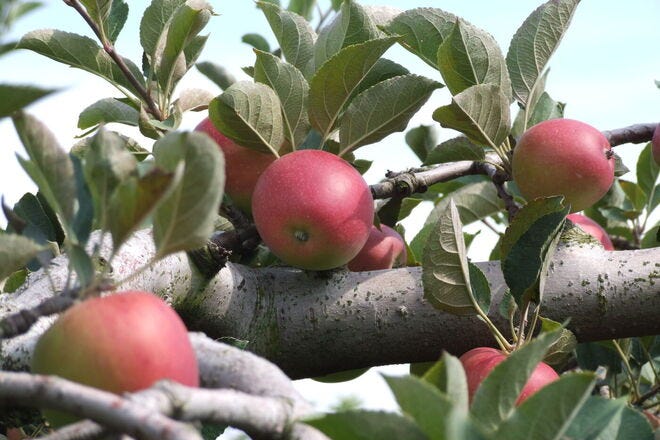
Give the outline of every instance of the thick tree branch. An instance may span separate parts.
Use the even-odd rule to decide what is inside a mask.
[[[342,370],[385,364],[436,360],[443,349],[459,354],[475,346],[493,344],[492,338],[481,321],[473,317],[459,317],[436,310],[422,298],[421,267],[358,273],[336,271],[329,276],[287,268],[252,269],[241,265],[229,264],[210,280],[206,280],[192,268],[184,254],[175,254],[161,261],[123,288],[138,288],[152,291],[170,300],[190,328],[203,331],[212,338],[230,336],[249,341],[248,349],[273,361],[292,378],[312,377]],[[586,244],[572,244],[560,248],[556,254],[546,286],[542,315],[560,322],[571,318],[570,326],[580,342],[656,334],[660,333],[660,321],[656,318],[660,307],[660,248],[611,252]],[[50,323],[43,318],[25,335],[3,342],[0,351],[3,369],[21,369],[26,365],[36,338]],[[121,278],[154,253],[153,243],[148,230],[140,231],[122,248],[113,265],[114,275]],[[43,283],[43,274],[34,273],[21,293],[0,296],[0,316],[40,301],[50,296],[47,283]],[[498,262],[477,263],[487,277],[493,291],[493,303],[490,315],[501,330],[509,327],[496,311],[505,288]],[[57,270],[51,270],[57,286],[64,278]],[[64,257],[58,257],[59,268],[65,271]]]

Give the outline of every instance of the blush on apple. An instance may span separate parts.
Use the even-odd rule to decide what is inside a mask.
[[[389,269],[397,265],[405,265],[406,261],[406,249],[404,240],[397,231],[386,225],[381,225],[380,231],[376,226],[372,226],[367,241],[356,257],[351,260],[348,264],[348,269],[352,271],[365,271],[385,269]]]
[[[208,134],[219,146],[224,154],[225,162],[225,192],[239,209],[247,213],[251,212],[251,198],[257,180],[263,171],[277,158],[273,155],[261,152],[241,146],[222,134],[207,117],[194,129]]]
[[[477,347],[463,354],[459,359],[465,370],[468,386],[468,391],[470,403],[478,388],[483,381],[497,365],[506,359],[506,355],[502,352],[494,348],[488,347]],[[525,385],[516,401],[516,405],[519,405],[542,387],[555,380],[560,376],[549,366],[541,361],[537,366]]]
[[[539,197],[563,195],[566,203],[571,205],[571,212],[577,212],[589,207],[603,197],[613,183],[615,162],[611,155],[609,142],[601,132],[586,123],[569,119],[552,119],[540,123],[527,130],[521,137],[514,150],[512,166],[513,177],[524,197],[529,200]]]
[[[64,312],[42,336],[37,343],[31,365],[33,373],[53,375],[118,394],[148,388],[160,379],[170,379],[189,386],[199,386],[199,374],[196,356],[189,339],[185,325],[173,309],[154,294],[138,291],[129,291],[100,298],[88,299]],[[45,411],[46,418],[56,427],[76,421],[72,416],[53,411]]]
[[[355,257],[366,242],[373,222],[374,213],[373,200],[369,187],[357,170],[347,162],[335,155],[321,150],[299,150],[283,156],[271,164],[263,173],[257,182],[252,198],[252,211],[256,227],[264,242],[276,256],[289,265],[310,270],[325,270],[342,266]]]

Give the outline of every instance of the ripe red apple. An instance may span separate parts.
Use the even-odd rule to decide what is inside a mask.
[[[577,225],[585,232],[591,235],[601,242],[605,250],[614,250],[613,244],[606,231],[596,222],[590,218],[580,214],[575,213],[567,216],[567,218]]]
[[[194,130],[206,132],[220,147],[225,157],[225,193],[231,198],[235,205],[243,211],[249,213],[251,209],[251,197],[257,180],[263,171],[277,158],[273,155],[261,152],[241,146],[225,136],[213,125],[209,118],[205,118]]]
[[[110,296],[90,299],[76,305],[65,312],[42,336],[37,343],[32,361],[32,373],[54,375],[87,385],[115,393],[130,392],[150,387],[155,382],[162,379],[170,379],[189,386],[199,386],[199,375],[197,361],[184,324],[174,310],[158,297],[150,293],[138,291],[130,291]],[[46,416],[53,425],[60,426],[76,420],[72,416],[54,412],[46,412]]]
[[[357,255],[366,242],[373,222],[374,211],[373,200],[369,187],[356,169],[336,155],[320,150],[299,150],[283,156],[271,164],[263,173],[257,182],[252,198],[252,211],[256,227],[262,239],[275,255],[289,265],[310,270],[326,270],[344,265]]]
[[[470,403],[474,395],[481,383],[497,365],[506,359],[506,355],[502,352],[494,348],[488,347],[477,347],[465,353],[459,358],[465,370],[467,379]],[[555,380],[560,376],[549,366],[541,361],[537,366],[525,385],[516,401],[516,405],[519,405],[542,387]]]
[[[609,142],[601,132],[586,123],[569,119],[554,119],[541,122],[527,130],[521,137],[514,150],[512,167],[513,177],[524,197],[529,200],[539,197],[563,195],[566,203],[571,205],[571,212],[580,211],[591,206],[605,194],[613,183],[615,162],[611,156]]]
[[[660,125],[659,123],[655,130],[652,139],[652,155],[656,164],[660,167]]]
[[[403,266],[406,262],[406,252],[405,243],[403,239],[397,231],[386,225],[381,225],[380,231],[376,226],[372,226],[367,241],[356,257],[351,260],[348,264],[348,269],[352,271],[366,271],[392,268],[395,264]]]

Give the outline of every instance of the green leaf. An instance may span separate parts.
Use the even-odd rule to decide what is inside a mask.
[[[108,212],[111,196],[120,183],[129,178],[137,175],[137,162],[135,158],[126,147],[127,142],[115,133],[101,128],[92,139],[85,157],[84,174],[94,202],[94,209],[97,227],[105,230],[110,222],[113,221],[112,214]]]
[[[621,179],[619,179],[619,184],[620,184],[628,199],[632,204],[633,208],[638,211],[642,211],[647,203],[647,196],[644,190],[636,183]]]
[[[359,84],[355,90],[351,99],[360,93],[385,80],[399,76],[410,74],[409,70],[399,64],[384,58],[379,58]]]
[[[69,261],[78,278],[80,285],[84,288],[90,285],[94,278],[95,272],[94,265],[89,255],[85,251],[83,247],[77,244],[68,246],[67,250],[67,254],[69,258]]]
[[[565,104],[554,100],[546,92],[542,92],[531,112],[527,112],[523,109],[518,112],[512,132],[517,135],[521,135],[526,129],[543,121],[551,119],[564,118],[564,112]],[[527,121],[524,126],[522,122],[527,115]]]
[[[334,57],[340,50],[349,46],[377,39],[381,36],[375,24],[366,10],[359,4],[352,0],[346,0],[337,14],[331,23],[323,28],[320,32],[314,48],[314,70],[319,69],[328,60]]]
[[[152,65],[159,83],[163,89],[166,96],[170,95],[175,85],[188,69],[191,63],[187,62],[184,51],[197,35],[207,24],[213,13],[212,7],[205,0],[187,0],[185,4],[181,5],[173,15],[169,24],[162,53],[159,53],[161,59],[156,58],[157,62],[152,61]]]
[[[563,435],[588,397],[595,383],[595,374],[588,372],[580,373],[567,373],[557,380],[547,385],[522,403],[499,427],[494,438],[500,440],[525,440],[529,439],[550,440],[565,438]]]
[[[445,438],[446,430],[447,414],[452,410],[453,402],[444,394],[431,384],[413,376],[403,376],[399,377],[389,376],[384,377],[403,413],[414,420],[429,439],[438,439]]]
[[[427,158],[430,153],[436,146],[438,142],[438,134],[434,126],[421,125],[411,129],[406,133],[405,138],[406,142],[411,149],[423,163],[426,163]]]
[[[307,20],[311,19],[314,8],[316,4],[316,0],[290,0],[289,4],[287,8],[288,10],[297,14],[303,17]]]
[[[549,263],[552,257],[558,239],[570,207],[563,207],[563,196],[554,197],[532,200],[518,212],[505,232],[500,248],[503,274],[506,282],[518,306],[522,308],[523,302],[531,300],[540,305]]]
[[[399,36],[399,43],[405,48],[419,57],[433,68],[438,69],[438,49],[443,42],[451,33],[457,19],[455,15],[437,8],[430,8],[426,7],[408,10],[398,15],[389,25],[382,29],[390,35]]]
[[[453,96],[474,85],[481,84],[493,84],[498,86],[508,101],[512,102],[511,91],[511,85],[506,66],[505,60],[495,39],[487,32],[458,18],[452,31],[444,40],[437,51],[438,67],[447,86]]]
[[[302,144],[310,129],[310,125],[307,113],[307,107],[309,91],[309,85],[301,72],[294,66],[283,61],[277,57],[269,53],[256,50],[257,59],[254,68],[254,80],[267,85],[273,89],[278,96],[281,106],[286,138],[295,149]]]
[[[652,248],[660,246],[660,224],[656,224],[656,225],[644,233],[641,242],[641,249],[647,249]],[[656,186],[656,191],[660,192],[660,185]]]
[[[402,440],[427,440],[428,438],[414,422],[398,414],[376,411],[359,410],[355,411],[328,414],[304,421],[333,439],[352,440],[393,439]]]
[[[0,56],[4,55],[12,51],[16,48],[17,41],[9,41],[11,42],[4,43],[0,43]]]
[[[438,145],[428,153],[428,155],[424,161],[425,165],[453,162],[466,160],[475,161],[483,161],[485,158],[485,153],[483,147],[474,144],[466,137],[462,136],[450,139]]]
[[[13,207],[13,213],[27,224],[21,229],[13,227],[11,219],[9,219],[9,224],[11,232],[17,232],[42,244],[46,242],[57,242],[64,238],[57,225],[53,224],[51,218],[47,213],[45,208],[42,204],[38,197],[30,193],[26,193],[21,198]]]
[[[224,90],[236,82],[235,78],[228,70],[221,66],[212,62],[199,62],[195,64],[199,71],[222,89]]]
[[[177,100],[172,104],[182,113],[188,111],[198,111],[207,109],[209,103],[216,95],[205,89],[195,88],[193,89],[186,89],[181,91]]]
[[[312,126],[322,133],[324,139],[327,139],[329,134],[335,127],[337,120],[362,80],[366,77],[371,69],[383,53],[394,43],[396,39],[390,38],[377,39],[347,47],[343,49],[324,64],[311,79],[309,97],[309,115]]]
[[[473,296],[480,308],[485,314],[489,313],[491,302],[491,292],[488,280],[482,271],[474,263],[468,262],[469,269],[470,281]]]
[[[102,124],[115,122],[131,126],[137,126],[139,118],[139,111],[133,107],[115,98],[104,98],[87,107],[80,113],[78,121],[78,128],[85,130]]]
[[[314,46],[316,38],[316,34],[309,23],[301,16],[295,13],[289,11],[283,10],[275,4],[261,1],[257,2],[257,6],[262,10],[273,31],[285,58],[288,62],[298,68],[300,71],[305,72],[308,64],[312,59],[314,55]]]
[[[258,50],[265,52],[270,52],[270,46],[266,38],[259,34],[255,33],[249,33],[242,36],[241,41],[249,45]]]
[[[538,7],[523,23],[512,38],[506,58],[507,65],[512,84],[514,96],[523,106],[527,105],[529,96],[537,86],[537,82],[549,59],[556,49],[568,27],[579,0],[551,0]]]
[[[16,47],[28,49],[59,62],[84,70],[101,77],[113,84],[117,85],[131,92],[136,95],[140,95],[135,88],[112,59],[95,41],[90,38],[79,35],[58,30],[46,29],[29,32],[23,36]],[[144,82],[140,69],[131,61],[124,58],[126,65],[138,82]]]
[[[387,79],[373,86],[355,97],[340,118],[339,125],[339,132],[341,151],[338,155],[342,156],[362,146],[378,142],[390,134],[397,131],[403,131],[412,117],[428,99],[433,91],[442,85],[427,78],[416,75],[410,74]]]
[[[446,352],[443,352],[441,360],[437,362],[422,375],[422,380],[430,383],[444,393],[453,404],[454,408],[462,412],[467,413],[469,406],[468,388],[466,374],[460,360]]]
[[[422,258],[423,266],[422,279],[424,290],[424,297],[436,308],[456,315],[471,315],[476,314],[476,303],[472,293],[470,274],[463,234],[458,211],[453,200],[450,200],[448,209],[440,215],[435,227],[430,233]]]
[[[42,251],[46,249],[45,247],[28,238],[13,234],[0,234],[0,281],[6,278],[16,271],[24,267],[27,263],[38,255]]]
[[[184,171],[180,181],[165,200],[159,204],[154,215],[153,224],[153,234],[156,247],[156,258],[161,258],[170,253],[198,248],[204,245],[213,232],[214,223],[222,197],[224,188],[224,159],[216,143],[205,134],[196,132],[188,133],[179,133],[173,132],[160,139],[154,146],[155,165],[169,171],[175,171],[181,161],[184,161]]]
[[[4,280],[4,285],[3,285],[1,293],[13,293],[24,284],[27,279],[29,272],[27,269],[21,269],[16,271]]]
[[[650,425],[642,414],[628,407],[624,399],[606,399],[599,396],[591,396],[580,409],[565,434],[565,438],[600,440],[653,440],[654,436]]]
[[[501,211],[504,207],[503,203],[497,195],[497,191],[491,181],[478,181],[464,186],[454,191],[448,192],[446,196],[438,202],[426,220],[425,224],[436,222],[438,217],[449,208],[450,199],[449,194],[456,204],[459,211],[461,221],[464,226],[474,222],[488,217]]]
[[[80,158],[73,154],[69,154],[74,167],[75,184],[76,188],[77,209],[72,224],[72,230],[77,242],[75,245],[82,247],[86,244],[93,228],[94,216],[94,204],[90,190],[85,178],[83,169],[83,165]]]
[[[29,160],[19,157],[19,161],[24,169],[36,184],[50,205],[61,218],[66,228],[71,226],[73,218],[76,199],[76,190],[73,165],[68,155],[60,146],[52,132],[42,123],[32,116],[24,113],[15,113],[13,117],[14,124],[20,139],[29,156]]]
[[[23,85],[18,85],[0,84],[0,118],[6,117],[19,110],[48,95],[58,90],[56,89],[46,89],[33,86]]]
[[[499,87],[491,84],[481,84],[470,87],[452,98],[452,103],[434,110],[433,119],[439,122],[444,128],[450,128],[460,131],[473,141],[482,145],[498,146],[502,144],[509,134],[511,124],[510,119],[509,101],[501,91]]]
[[[471,412],[484,428],[491,431],[495,429],[510,416],[515,407],[515,403],[528,379],[536,367],[542,360],[546,352],[559,336],[559,332],[552,332],[541,335],[515,351],[493,369],[480,385],[473,397]]]
[[[112,0],[80,0],[80,3],[84,6],[93,22],[97,24],[99,27],[105,31],[105,23],[110,14],[111,9],[112,5]]]
[[[557,330],[560,330],[560,335],[556,342],[549,348],[543,361],[554,368],[560,368],[565,366],[567,361],[572,357],[577,345],[577,339],[571,331],[565,328],[559,323],[551,320],[547,318],[541,317],[541,332],[545,333]]]
[[[173,172],[167,172],[160,168],[155,167],[143,176],[132,176],[119,183],[108,202],[107,228],[111,233],[115,252],[145,220],[154,210],[158,205],[178,183],[182,176],[183,168],[182,165]]]
[[[653,158],[652,151],[652,144],[648,143],[639,155],[636,166],[636,174],[638,184],[646,195],[650,213],[655,207],[653,203],[654,197],[657,197],[656,188],[656,183],[660,174],[660,165],[657,164]]]
[[[281,108],[281,103],[276,93],[269,87],[263,84],[241,81],[234,84],[209,103],[209,116],[214,125],[225,135],[242,146],[266,153],[270,152],[277,153],[284,141],[284,125]]]
[[[162,46],[166,37],[170,21],[178,8],[184,4],[187,0],[152,0],[150,4],[145,10],[142,17],[140,25],[140,41],[149,62],[152,66],[158,60],[157,51],[162,50]]]
[[[124,0],[113,0],[112,8],[106,24],[106,33],[111,42],[115,43],[128,17],[129,8],[128,5]]]

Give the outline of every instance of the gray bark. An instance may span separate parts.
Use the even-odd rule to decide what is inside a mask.
[[[182,253],[162,260],[121,288],[153,291],[171,302],[191,330],[202,331],[212,338],[231,337],[249,341],[248,349],[276,363],[292,378],[311,377],[349,369],[378,365],[436,360],[444,349],[458,355],[475,346],[494,345],[494,340],[483,323],[473,317],[459,317],[436,310],[423,298],[420,267],[359,273],[338,270],[330,273],[312,273],[284,267],[259,269],[229,263],[211,280],[203,280]],[[660,248],[632,251],[607,252],[601,248],[583,244],[562,247],[556,252],[546,285],[541,315],[561,322],[571,318],[569,326],[580,342],[657,334],[660,330]],[[113,264],[113,274],[119,279],[144,263],[154,251],[149,231],[141,231],[125,245]],[[35,273],[22,290],[16,294],[0,296],[0,316],[34,304],[53,294],[42,273]],[[48,325],[48,319],[43,319],[27,334],[2,343],[0,354],[3,369],[19,369],[25,366],[35,339]],[[493,302],[490,315],[502,331],[509,327],[496,311],[505,288],[498,262],[477,263],[492,286]],[[65,266],[63,256],[51,271],[55,288],[62,288]]]

